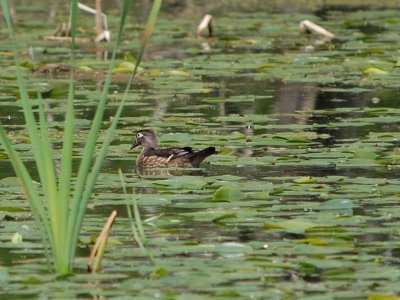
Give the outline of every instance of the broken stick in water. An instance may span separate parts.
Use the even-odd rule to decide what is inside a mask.
[[[201,36],[203,31],[207,28],[208,28],[208,36],[211,37],[213,36],[212,16],[213,15],[207,14],[206,14],[198,26],[197,31],[197,36]]]
[[[311,32],[322,35],[328,38],[333,38],[334,36],[334,34],[333,33],[318,25],[308,20],[304,20],[300,22],[300,32],[303,33],[309,33]]]

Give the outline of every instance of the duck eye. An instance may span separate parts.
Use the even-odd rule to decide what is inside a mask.
[[[137,138],[142,138],[144,135],[141,133],[137,133]]]

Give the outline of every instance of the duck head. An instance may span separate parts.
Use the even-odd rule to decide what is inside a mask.
[[[130,149],[132,150],[133,149],[140,145],[144,147],[145,148],[157,148],[158,144],[156,134],[153,130],[149,129],[145,129],[137,132],[136,137],[136,138]]]

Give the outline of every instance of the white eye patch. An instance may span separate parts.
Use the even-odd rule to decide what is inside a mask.
[[[137,133],[137,138],[142,138],[144,135],[141,133]]]

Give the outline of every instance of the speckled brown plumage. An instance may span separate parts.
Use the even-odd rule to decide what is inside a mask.
[[[215,153],[215,147],[209,147],[199,151],[194,151],[189,147],[185,147],[181,148],[177,147],[165,149],[159,149],[155,132],[149,129],[137,131],[136,139],[131,148],[133,149],[140,145],[144,148],[141,151],[136,160],[136,165],[141,168],[154,167],[198,167],[203,160],[209,156]]]

